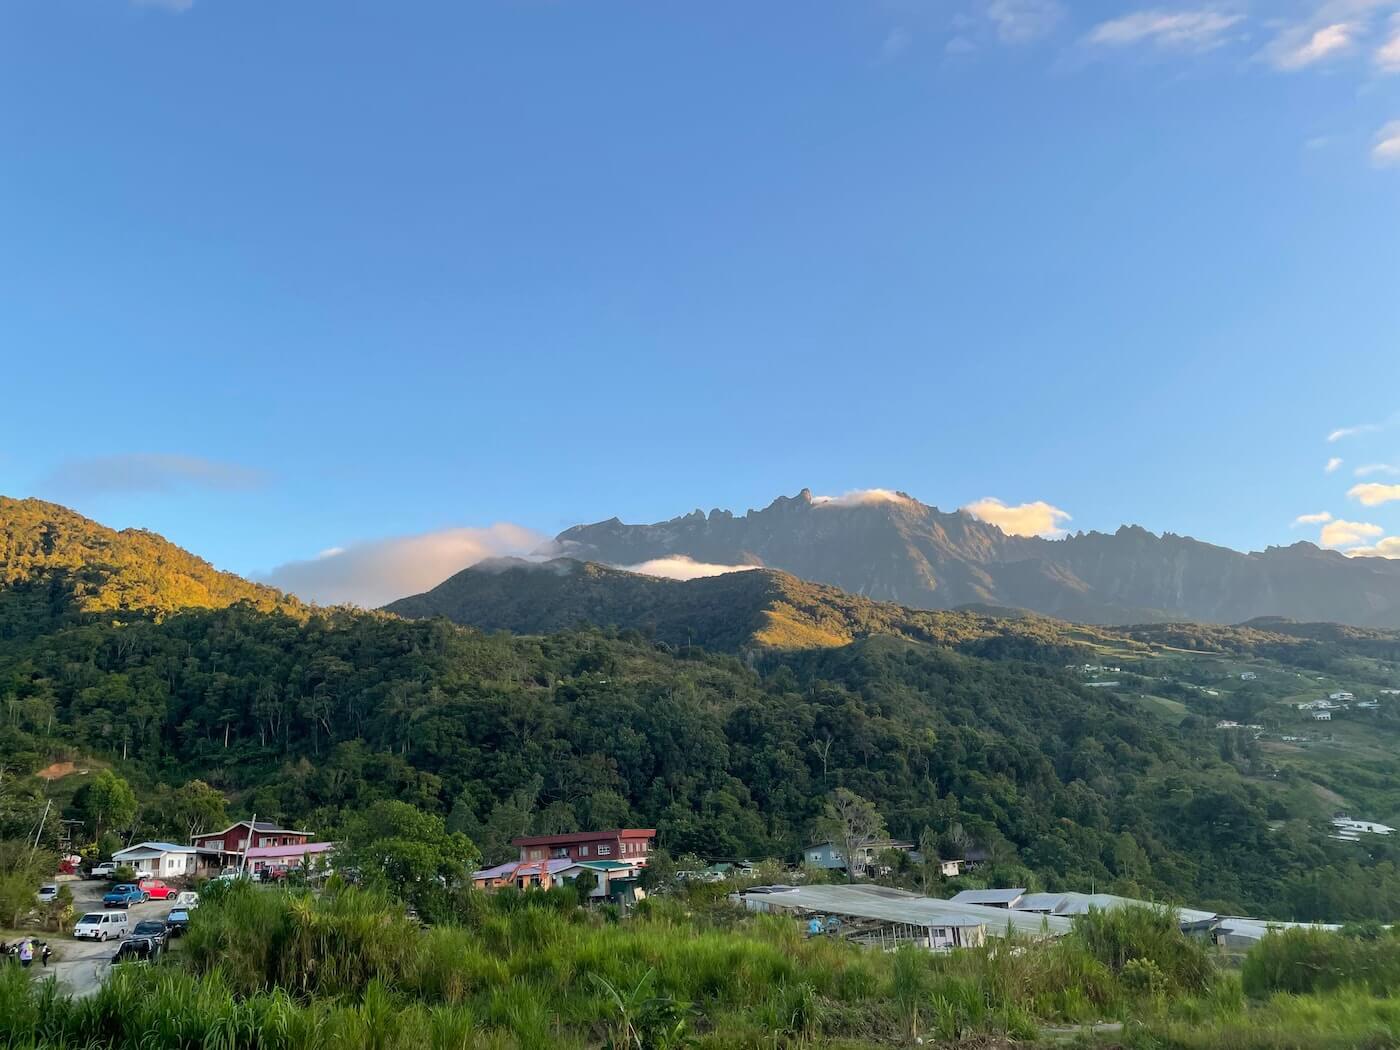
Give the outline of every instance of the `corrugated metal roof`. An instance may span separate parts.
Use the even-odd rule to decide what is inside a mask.
[[[1065,934],[1072,924],[1068,918],[1037,915],[926,897],[886,887],[859,885],[814,885],[794,888],[768,887],[765,892],[744,892],[739,897],[767,910],[789,909],[832,914],[926,927],[939,926],[972,927],[982,925],[992,935],[1002,935],[1009,927],[1017,932],[1033,936]]]
[[[1025,888],[1007,888],[999,889],[964,890],[955,895],[952,899],[953,903],[986,905],[999,904],[1008,905],[1026,894]]]
[[[296,845],[250,847],[246,852],[248,859],[277,858],[295,856],[299,857],[308,854],[317,854],[333,850],[336,844],[328,842],[318,842]]]
[[[1041,912],[1054,912],[1064,899],[1064,893],[1027,893],[1016,903],[1015,910]]]
[[[1169,907],[1178,914],[1181,922],[1198,922],[1215,918],[1215,913],[1108,894],[1088,894],[1077,892],[1027,894],[1013,906],[1013,910],[1047,912],[1058,915],[1070,916],[1086,914],[1091,910],[1110,910],[1129,906],[1150,907]]]
[[[521,875],[538,875],[541,862],[537,860],[527,861],[512,860],[488,869],[476,871],[473,877],[477,879],[498,879],[514,874],[517,868],[525,868]],[[565,857],[547,860],[547,872],[552,877],[562,870],[575,866],[577,862]]]
[[[113,853],[113,858],[141,851],[153,851],[163,853],[179,853],[184,854],[197,852],[194,847],[181,845],[165,842],[156,842],[148,841],[131,846]]]

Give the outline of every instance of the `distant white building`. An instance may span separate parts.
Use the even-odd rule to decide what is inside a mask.
[[[1312,701],[1304,702],[1297,705],[1298,710],[1306,711],[1317,710],[1337,710],[1341,706],[1329,699],[1319,699]]]
[[[1257,680],[1257,673],[1250,671],[1245,671],[1240,674],[1241,680],[1248,681]]]
[[[1325,710],[1317,710],[1312,713],[1312,719],[1319,721],[1328,721],[1332,720],[1332,712]]]
[[[1340,836],[1353,837],[1364,834],[1371,834],[1388,836],[1394,833],[1396,829],[1387,825],[1371,821],[1357,820],[1347,817],[1339,817],[1332,820],[1331,824]]]
[[[1339,702],[1348,702],[1354,699],[1354,695],[1350,692],[1346,691],[1338,691],[1329,694],[1329,699]]]

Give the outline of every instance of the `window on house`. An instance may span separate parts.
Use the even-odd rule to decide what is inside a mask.
[[[598,856],[606,856],[611,855],[612,849],[610,845],[599,845],[597,850]]]
[[[585,857],[589,855],[589,848],[587,845],[583,845],[578,848],[578,855],[581,857]]]

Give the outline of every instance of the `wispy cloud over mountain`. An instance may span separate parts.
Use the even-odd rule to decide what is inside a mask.
[[[1008,535],[1027,536],[1036,535],[1053,538],[1065,535],[1064,524],[1072,519],[1069,513],[1044,501],[1029,502],[1018,505],[1008,505],[993,497],[987,497],[964,506],[962,510],[981,520],[997,526]]]
[[[261,579],[306,600],[324,604],[349,603],[372,609],[402,596],[424,592],[463,569],[487,558],[528,555],[547,547],[549,538],[519,525],[500,523],[482,528],[455,528],[348,544],[324,551],[312,559],[288,562],[273,569]]]

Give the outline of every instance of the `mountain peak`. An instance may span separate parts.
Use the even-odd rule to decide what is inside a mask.
[[[759,564],[863,596],[918,608],[945,609],[966,605],[1017,607],[1084,622],[1121,624],[1170,620],[1234,623],[1269,614],[1376,627],[1400,626],[1400,561],[1349,558],[1304,542],[1259,553],[1243,553],[1173,533],[1156,534],[1141,525],[1123,525],[1112,533],[1079,532],[1057,539],[1010,535],[964,511],[944,512],[896,489],[870,489],[823,497],[805,488],[741,516],[715,511],[643,526],[611,521],[567,529],[558,539],[573,556],[616,565],[638,565],[657,558],[682,556],[718,565]]]

